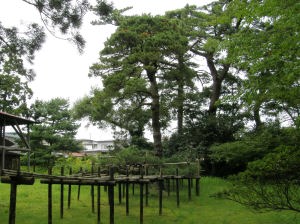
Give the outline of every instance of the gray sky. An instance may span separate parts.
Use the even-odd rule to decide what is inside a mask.
[[[99,52],[103,47],[104,41],[114,32],[115,28],[109,25],[103,26],[94,26],[90,24],[92,17],[90,16],[84,22],[81,32],[87,42],[84,53],[80,55],[74,45],[66,41],[55,38],[48,33],[46,41],[42,48],[36,55],[33,67],[37,76],[30,86],[34,92],[34,99],[47,100],[57,97],[68,98],[72,103],[89,93],[91,87],[101,85],[100,80],[95,78],[88,78],[89,67],[95,62],[97,62]],[[123,8],[129,6],[134,6],[128,13],[135,14],[150,13],[154,15],[158,14],[162,14],[166,11],[181,8],[188,4],[192,5],[194,4],[200,6],[213,1],[211,0],[112,0],[117,8]],[[33,21],[38,22],[40,21],[38,12],[31,6],[19,0],[1,0],[0,7],[0,20],[4,26],[11,25],[20,26]],[[97,140],[113,139],[109,130],[99,130],[95,127],[85,128],[86,122],[83,122],[82,126],[79,130],[77,138],[91,138]]]

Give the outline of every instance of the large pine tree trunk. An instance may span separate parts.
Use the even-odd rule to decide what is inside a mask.
[[[156,70],[155,72],[151,71],[147,71],[147,75],[150,82],[150,90],[152,102],[151,101],[152,120],[153,138],[154,144],[154,148],[156,152],[157,156],[162,157],[163,150],[162,149],[161,131],[160,114],[160,98],[155,73],[156,75]]]
[[[230,66],[226,64],[223,65],[223,69],[219,71],[216,69],[215,64],[213,60],[213,56],[212,55],[208,55],[206,58],[207,64],[209,68],[213,83],[212,82],[212,87],[210,97],[210,102],[208,111],[210,115],[216,116],[217,106],[216,104],[219,99],[221,95],[222,85],[222,83],[225,77],[228,73],[229,69]]]
[[[183,125],[184,107],[183,109],[184,96],[183,83],[181,83],[183,82],[179,83],[178,88],[177,95],[178,93],[178,99],[177,116],[177,123],[178,133],[180,134],[182,133]]]
[[[181,134],[182,132],[183,126],[184,108],[184,98],[185,100],[184,93],[184,79],[186,74],[185,73],[185,68],[183,55],[179,55],[178,61],[179,63],[179,69],[180,73],[178,75],[177,80],[176,80],[178,85],[177,94],[177,123],[178,133]]]

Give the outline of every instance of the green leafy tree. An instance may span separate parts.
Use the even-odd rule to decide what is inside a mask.
[[[164,81],[167,81],[167,74],[169,79],[175,80],[173,71],[178,70],[178,66],[170,63],[171,56],[181,56],[185,53],[177,52],[183,49],[181,46],[187,43],[186,39],[177,30],[177,24],[173,21],[161,16],[142,15],[129,17],[123,20],[120,24],[116,32],[109,38],[105,44],[105,48],[101,51],[100,58],[101,63],[95,64],[91,67],[91,75],[100,76],[102,77],[104,88],[101,92],[111,101],[107,104],[114,105],[114,110],[122,111],[125,108],[130,108],[131,113],[139,110],[144,111],[151,116],[151,125],[153,133],[154,147],[158,155],[162,156],[161,129],[166,126],[169,119],[169,111],[166,102],[167,97],[161,97],[166,95],[170,89],[164,88]],[[182,64],[181,70],[184,69]],[[148,122],[146,118],[144,122]]]
[[[12,113],[17,115],[21,114],[24,115],[28,114],[27,100],[31,98],[32,94],[32,90],[28,87],[27,82],[22,82],[20,77],[13,75],[6,75],[2,74],[4,75],[0,75],[0,111],[4,111],[8,113]]]
[[[299,212],[299,176],[298,172],[299,156],[299,97],[295,96],[299,93],[299,61],[297,57],[299,53],[299,26],[298,22],[299,16],[299,5],[297,1],[283,1],[272,0],[268,1],[231,1],[228,7],[228,13],[237,18],[243,18],[240,31],[228,38],[228,46],[231,52],[230,59],[237,68],[244,71],[244,83],[240,91],[238,100],[244,101],[246,106],[252,111],[256,127],[255,133],[259,133],[265,129],[267,125],[275,120],[278,124],[277,132],[273,134],[273,141],[262,139],[260,143],[262,149],[267,147],[269,150],[256,151],[260,148],[251,149],[249,145],[238,148],[232,143],[213,148],[215,156],[237,164],[238,157],[242,155],[243,160],[247,158],[255,161],[246,163],[247,169],[242,173],[235,177],[234,186],[226,193],[225,197],[256,209],[263,210],[290,210]],[[261,117],[267,117],[263,123]],[[290,128],[282,128],[283,124]],[[222,152],[222,148],[227,150]]]
[[[131,144],[139,146],[143,148],[147,145],[146,140],[144,137],[144,133],[145,127],[149,120],[151,115],[149,110],[145,110],[139,106],[141,103],[139,98],[131,98],[131,102],[119,100],[117,106],[114,102],[113,95],[111,95],[104,90],[103,91],[95,89],[92,95],[83,98],[74,104],[74,116],[79,119],[83,117],[88,117],[89,121],[96,125],[100,128],[104,128],[108,126],[112,127],[115,132],[118,132],[115,137],[117,140],[121,140],[119,134],[124,133],[121,131],[117,131],[118,129],[125,130],[130,136]]]
[[[267,211],[274,210],[290,210],[296,212],[300,212],[300,204],[299,171],[300,151],[298,146],[280,146],[272,153],[266,155],[263,159],[255,161],[249,164],[247,170],[234,178],[234,186],[229,191],[223,192],[222,196],[226,198],[257,210],[263,210]]]
[[[16,114],[29,115],[24,112],[27,110],[26,102],[33,94],[28,86],[28,82],[33,80],[35,76],[34,71],[29,67],[34,61],[36,51],[40,49],[45,40],[46,35],[44,28],[55,37],[68,40],[76,44],[80,52],[84,49],[85,42],[79,31],[86,13],[91,10],[98,15],[100,15],[102,20],[106,20],[114,12],[119,11],[106,1],[98,0],[92,9],[87,0],[81,0],[77,1],[73,0],[20,0],[34,8],[40,13],[40,19],[44,26],[38,24],[33,22],[24,27],[8,27],[0,21],[0,69],[1,79],[0,92],[1,110]]]
[[[75,140],[75,136],[79,127],[75,120],[72,118],[68,100],[60,98],[56,98],[49,101],[43,101],[37,100],[31,107],[32,115],[32,119],[39,123],[32,126],[30,135],[31,141],[31,147],[36,154],[36,158],[41,160],[44,163],[48,163],[47,159],[51,157],[53,152],[65,152],[80,151],[82,147],[79,142]]]
[[[31,69],[27,69],[24,63],[24,59],[31,63],[33,62],[35,52],[40,49],[45,39],[45,33],[43,28],[36,23],[32,23],[27,26],[27,28],[22,28],[12,27],[7,27],[0,22],[0,73],[11,74],[17,74],[31,79],[35,76]],[[81,51],[84,46],[84,40],[78,31],[82,23],[83,16],[87,12],[89,5],[86,0],[80,1],[74,1],[70,0],[66,1],[60,0],[53,1],[53,0],[42,1],[36,0],[24,0],[22,1],[36,8],[40,14],[41,20],[49,32],[54,35],[57,33],[56,30],[62,34],[68,39],[74,42]]]
[[[45,39],[45,35],[42,28],[38,25],[34,23],[29,25],[28,29],[24,32],[20,32],[16,27],[8,28],[4,27],[0,21],[0,73],[5,74],[13,74],[23,76],[27,78],[28,80],[32,80],[34,76],[33,70],[26,68],[24,64],[24,58],[31,63],[34,58],[34,54],[41,46]]]
[[[240,21],[232,17],[226,16],[227,1],[217,1],[199,8],[195,6],[187,6],[183,9],[169,12],[168,15],[172,18],[179,18],[184,21],[186,34],[189,38],[189,50],[194,54],[204,59],[207,66],[207,71],[203,70],[199,76],[199,78],[207,89],[209,94],[208,108],[208,113],[215,117],[218,107],[220,98],[222,94],[223,82],[230,74],[230,70],[231,64],[228,58],[230,51],[222,46],[228,35],[230,36],[239,30]]]
[[[299,12],[299,4],[296,0],[288,1],[271,0],[262,2],[252,1],[243,2],[239,1],[231,1],[228,7],[228,13],[238,18],[243,17],[240,31],[231,36],[228,40],[229,46],[231,50],[231,60],[237,68],[245,72],[246,78],[244,87],[241,91],[241,95],[243,99],[253,111],[257,126],[261,125],[260,116],[265,115],[284,121],[288,120],[291,124],[296,125],[299,115],[299,85],[299,62],[298,58],[299,52]]]

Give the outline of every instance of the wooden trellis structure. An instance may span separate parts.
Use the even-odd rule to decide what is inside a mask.
[[[73,175],[71,167],[68,176],[64,175],[65,172],[63,166],[61,169],[61,175],[52,175],[52,170],[49,168],[48,175],[26,172],[21,172],[4,169],[5,178],[2,177],[2,183],[11,183],[11,178],[18,176],[28,181],[25,183],[30,184],[28,180],[32,180],[31,184],[33,184],[34,179],[40,179],[40,183],[48,185],[48,224],[52,224],[52,185],[61,185],[60,198],[60,218],[63,218],[64,214],[64,194],[65,190],[64,186],[68,186],[68,208],[70,208],[71,200],[71,186],[78,186],[78,200],[80,196],[80,186],[91,186],[91,203],[92,211],[94,214],[96,206],[97,216],[97,223],[101,223],[100,208],[100,187],[102,186],[106,187],[109,201],[109,223],[114,224],[114,219],[115,191],[118,190],[118,197],[120,205],[124,196],[125,198],[126,215],[129,216],[129,187],[130,185],[134,193],[135,186],[138,186],[140,198],[140,223],[144,224],[143,212],[144,214],[144,206],[148,207],[149,184],[153,183],[157,183],[158,187],[158,201],[159,215],[162,215],[163,207],[163,190],[169,195],[171,186],[170,182],[172,181],[176,195],[177,208],[180,206],[180,185],[183,180],[186,180],[188,184],[188,198],[191,200],[192,181],[195,180],[195,192],[196,196],[199,196],[200,188],[200,178],[199,173],[194,175],[180,175],[177,167],[175,175],[163,175],[162,168],[160,168],[160,173],[157,175],[147,175],[146,167],[150,167],[147,163],[138,167],[141,169],[140,175],[130,174],[129,169],[127,169],[127,175],[121,175],[117,173],[118,169],[112,166],[107,170],[109,170],[108,174],[101,174],[99,166],[96,172],[93,172],[94,168],[88,173],[81,171]],[[184,163],[173,163],[169,164],[157,165],[158,166],[181,165]],[[96,196],[94,187],[97,189]],[[97,198],[95,207],[95,196]]]
[[[47,175],[28,172],[21,172],[20,169],[19,155],[12,160],[8,152],[14,152],[16,156],[20,154],[15,152],[27,152],[29,157],[30,150],[28,140],[19,127],[21,125],[27,125],[27,127],[34,122],[26,119],[0,112],[0,134],[2,142],[1,151],[1,169],[0,171],[2,183],[6,183],[11,184],[9,218],[9,224],[15,224],[16,208],[17,185],[24,184],[30,185],[34,184],[35,179],[40,179],[40,183],[48,185],[48,224],[52,224],[52,186],[56,184],[61,185],[60,198],[60,217],[63,218],[64,206],[64,186],[68,186],[68,206],[70,209],[71,199],[71,186],[78,185],[78,200],[80,196],[80,186],[87,185],[91,187],[91,196],[92,212],[95,212],[95,186],[97,190],[97,223],[101,223],[100,208],[100,187],[104,186],[107,190],[109,202],[109,223],[114,224],[114,208],[115,188],[118,188],[119,203],[121,203],[122,198],[125,197],[126,215],[129,215],[129,186],[132,186],[133,194],[135,185],[139,185],[140,203],[140,223],[143,224],[144,204],[148,205],[149,183],[158,183],[159,215],[162,215],[163,203],[163,190],[166,190],[169,196],[170,190],[170,183],[172,180],[176,193],[176,198],[177,208],[180,204],[180,181],[187,180],[188,184],[188,198],[191,199],[191,191],[193,180],[196,180],[196,195],[199,196],[200,184],[200,160],[197,161],[197,173],[186,175],[179,175],[178,165],[185,165],[189,166],[190,164],[186,162],[177,163],[153,164],[142,164],[138,165],[139,174],[137,175],[130,172],[129,166],[123,167],[122,172],[117,171],[121,168],[112,166],[106,167],[108,171],[105,174],[101,173],[101,166],[97,167],[97,172],[92,164],[90,173],[86,173],[81,170],[74,175],[72,169],[69,170],[69,175],[64,175],[65,171],[62,166],[60,176],[53,175],[50,168]],[[23,141],[26,148],[18,148],[5,145],[5,126],[12,126],[16,132]],[[167,166],[177,166],[175,175],[163,175],[163,168]],[[149,167],[156,167],[160,173],[148,174]],[[126,174],[122,174],[125,168]],[[11,163],[15,163],[15,165],[8,165]],[[28,162],[28,167],[31,165]]]

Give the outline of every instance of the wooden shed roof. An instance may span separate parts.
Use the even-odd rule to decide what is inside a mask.
[[[9,114],[5,112],[1,112],[0,110],[0,126],[9,126],[19,124],[17,125],[31,124],[35,123],[34,121],[20,117],[15,115]]]

